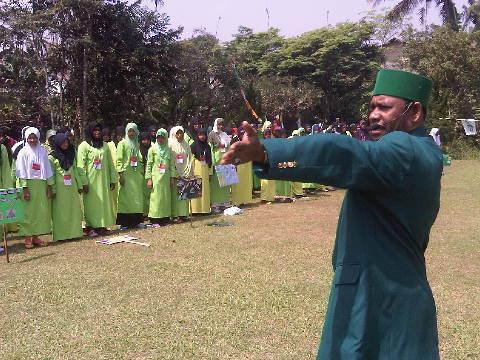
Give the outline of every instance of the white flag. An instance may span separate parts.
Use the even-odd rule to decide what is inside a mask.
[[[476,125],[476,121],[473,119],[461,119],[465,132],[467,136],[472,135],[476,135],[477,133]]]

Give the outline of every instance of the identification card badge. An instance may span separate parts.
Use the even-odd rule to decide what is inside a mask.
[[[137,167],[138,161],[137,157],[135,156],[131,156],[130,159],[130,166],[133,167]]]
[[[178,154],[176,157],[177,164],[183,164],[184,162],[184,156],[182,154]]]
[[[94,159],[94,168],[97,170],[101,170],[102,166],[102,164],[101,160],[97,158],[98,159]]]
[[[224,152],[225,154],[226,150],[225,144],[220,144],[220,150],[223,154]]]
[[[40,177],[41,173],[40,175],[41,166],[40,163],[37,163],[33,162],[32,165],[32,175],[35,177]]]
[[[206,165],[206,159],[205,155],[201,155],[200,157],[200,161],[202,166]]]
[[[69,175],[65,174],[63,177],[65,187],[66,186],[72,186],[72,179],[71,175]]]
[[[166,172],[166,164],[162,163],[159,166],[159,171],[161,174],[165,174]]]

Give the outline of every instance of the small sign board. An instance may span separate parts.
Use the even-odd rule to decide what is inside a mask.
[[[202,178],[194,178],[190,179],[178,178],[177,181],[177,192],[179,200],[188,200],[201,197],[202,195]]]
[[[24,220],[24,205],[21,198],[22,192],[21,188],[11,188],[9,189],[0,189],[0,224],[6,224],[11,223],[20,222]]]
[[[239,183],[239,179],[237,171],[235,165],[230,164],[228,165],[219,165],[215,166],[215,170],[217,175],[220,187],[224,187]]]

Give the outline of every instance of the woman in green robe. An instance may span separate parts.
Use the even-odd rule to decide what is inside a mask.
[[[138,139],[139,133],[136,123],[130,123],[126,125],[125,134],[125,138],[118,143],[116,168],[119,175],[119,180],[120,186],[119,191],[118,202],[117,225],[121,225],[123,228],[136,227],[143,221],[144,201],[144,169],[142,156]]]
[[[21,235],[25,236],[25,246],[27,249],[31,248],[35,245],[41,246],[45,244],[38,236],[51,233],[51,199],[53,195],[52,189],[53,179],[53,174],[48,157],[47,151],[39,144],[40,133],[38,129],[31,127],[26,130],[25,134],[26,144],[19,152],[16,163],[16,175],[18,186],[23,188],[24,214],[24,220],[19,223]]]
[[[212,151],[212,163],[213,167],[219,164],[223,155],[229,150],[231,138],[224,132],[225,122],[223,118],[217,118],[214,123],[213,129],[208,138]],[[230,186],[220,187],[219,181],[214,169],[214,173],[210,182],[211,206],[213,212],[218,213],[224,208],[229,206],[230,202]]]
[[[193,178],[193,158],[190,146],[184,139],[184,129],[180,125],[172,128],[170,132],[169,145],[172,159],[171,166],[173,191],[172,198],[172,216],[174,223],[183,222],[189,215],[189,202],[186,200],[180,200],[177,194],[176,184],[176,180],[180,178]]]
[[[211,149],[207,139],[207,131],[202,128],[200,129],[196,129],[196,137],[194,142],[191,146],[191,150],[194,157],[194,175],[197,177],[202,179],[202,196],[191,200],[192,212],[194,214],[209,214],[211,210],[210,207],[210,178],[213,173],[212,164]]]
[[[115,138],[115,134],[114,132],[113,137],[109,128],[104,128],[103,127],[102,132],[103,141],[108,144],[112,158],[113,163],[116,164],[116,155],[117,151],[116,144],[113,140],[114,136]],[[116,190],[112,192],[112,203],[113,205],[115,218],[117,217],[118,207],[118,191],[119,185],[117,182],[116,186]]]
[[[11,188],[13,185],[11,175],[11,168],[10,164],[6,147],[2,144],[1,146],[0,144],[0,189],[4,189]]]
[[[239,181],[239,183],[232,185],[232,203],[237,206],[242,205],[248,204],[252,201],[253,187],[253,166],[251,161],[247,163],[237,165],[237,170]],[[239,130],[239,140],[242,140],[245,133],[242,127]]]
[[[149,211],[148,216],[152,224],[167,225],[172,214],[172,188],[171,190],[172,162],[171,153],[168,144],[168,131],[162,128],[156,132],[156,143],[150,147],[148,152],[145,176],[147,183],[147,187],[151,189]]]
[[[4,189],[13,188],[13,183],[11,173],[11,167],[7,147],[0,143],[0,189]],[[14,232],[18,231],[17,224],[15,223],[11,223],[6,225],[6,232]]]
[[[74,146],[70,143],[66,134],[62,133],[57,133],[53,145],[52,152],[49,158],[53,173],[53,190],[55,195],[52,201],[53,241],[72,239],[82,237],[83,233],[82,228],[82,223],[83,215],[81,209],[81,203],[79,193],[83,192],[83,185],[76,165],[75,156],[76,152]]]
[[[144,169],[146,169],[148,158],[148,152],[152,145],[150,132],[141,132],[139,137],[140,147],[140,151],[142,156],[142,160]],[[150,200],[151,193],[151,189],[147,187],[147,183],[145,179],[143,181],[144,187],[143,185],[144,202],[143,213],[144,217],[148,217]]]
[[[87,233],[91,236],[97,236],[99,232],[102,235],[108,233],[107,228],[115,225],[116,221],[114,210],[112,203],[112,197],[118,181],[118,176],[112,158],[108,144],[104,143],[102,137],[102,127],[100,123],[92,122],[87,127],[85,133],[86,140],[81,143],[78,148],[77,161],[77,166],[84,171],[88,180],[88,186],[87,190],[83,196],[84,212]]]

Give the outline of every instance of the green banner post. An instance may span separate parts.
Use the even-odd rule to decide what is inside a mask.
[[[18,188],[11,188],[9,189],[0,189],[0,225],[2,225],[3,231],[3,236],[6,258],[8,264],[9,260],[8,247],[7,240],[7,235],[6,224],[20,222],[24,220],[24,205],[21,198],[22,193],[22,189]]]

